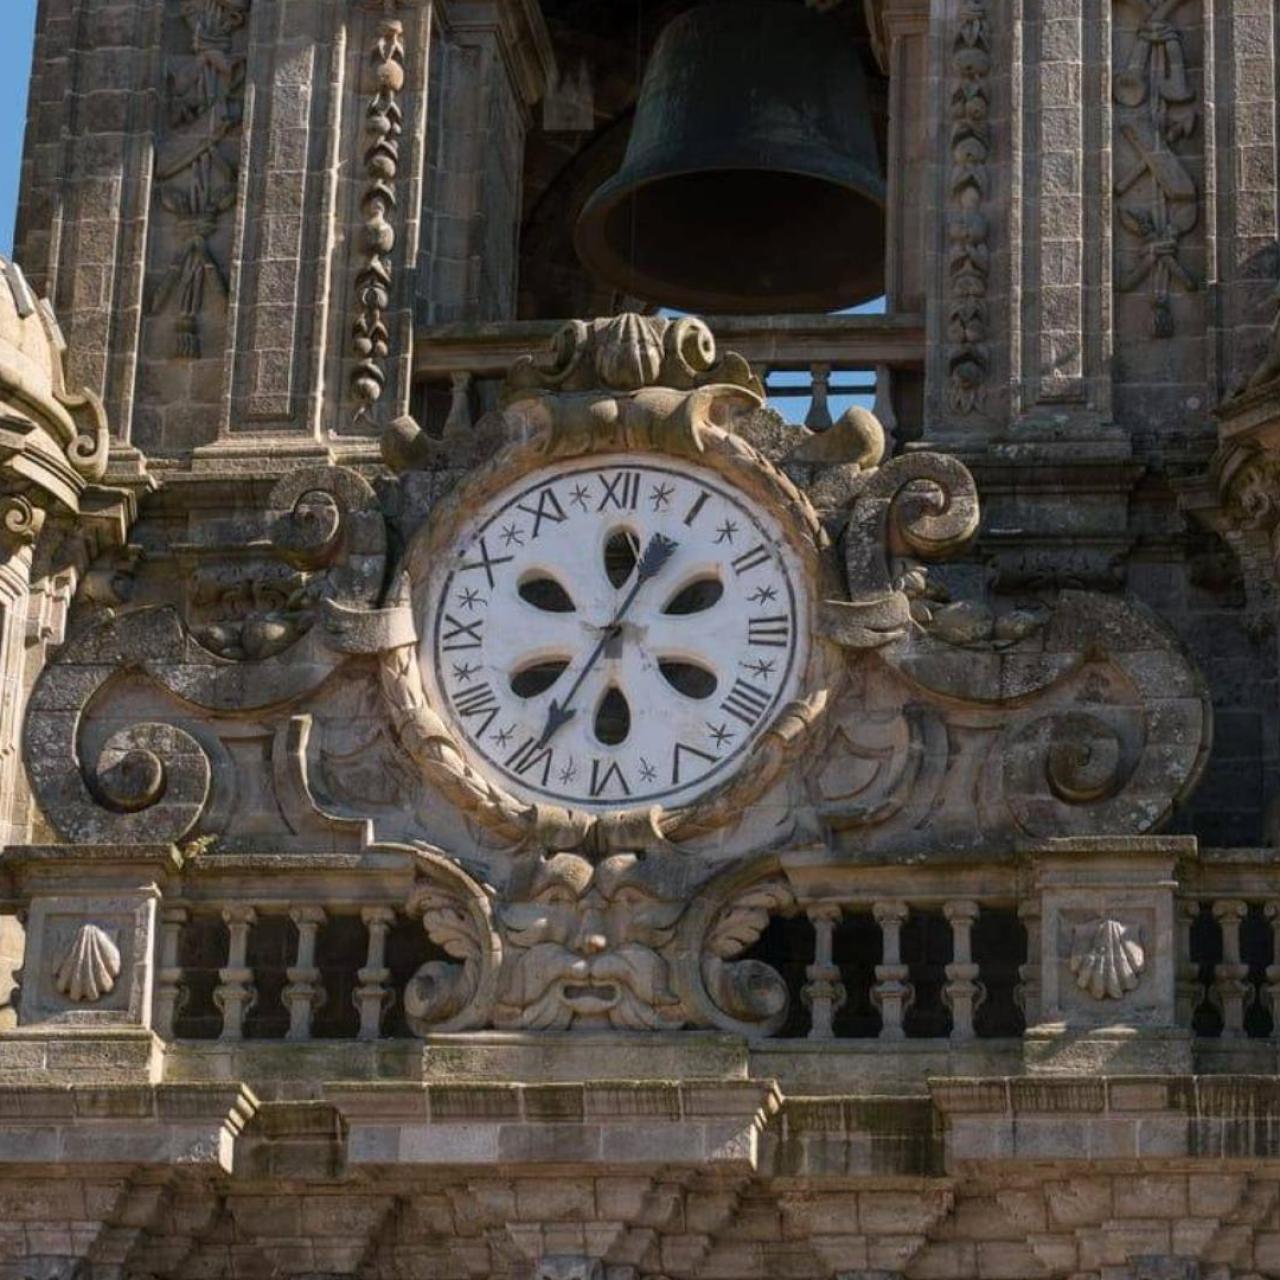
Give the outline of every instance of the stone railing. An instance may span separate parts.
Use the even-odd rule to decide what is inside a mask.
[[[1280,870],[1274,849],[1205,850],[1183,879],[1176,909],[1178,961],[1178,1022],[1200,1037],[1228,1042],[1280,1039]]]
[[[847,398],[873,399],[875,411],[892,437],[896,428],[895,379],[922,369],[924,358],[924,322],[917,314],[730,317],[711,318],[710,325],[722,350],[732,350],[743,356],[763,380],[770,399],[790,421],[801,421],[815,431],[830,426]],[[421,329],[414,348],[415,416],[431,435],[466,433],[480,415],[495,406],[500,385],[514,361],[531,351],[545,350],[561,326],[558,321],[439,326]]]

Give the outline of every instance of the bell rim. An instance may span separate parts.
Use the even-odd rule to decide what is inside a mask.
[[[620,170],[595,189],[582,206],[574,227],[574,248],[581,262],[603,281],[662,307],[721,315],[755,315],[811,311],[826,312],[860,304],[880,295],[883,286],[863,296],[832,300],[834,295],[810,289],[788,294],[771,294],[765,304],[753,305],[749,295],[724,295],[724,305],[707,302],[707,290],[684,292],[679,285],[638,270],[614,251],[601,230],[608,215],[626,198],[660,181],[711,173],[737,173],[784,174],[826,182],[857,195],[883,210],[887,202],[886,184],[879,174],[857,167],[874,182],[874,189],[796,166],[754,167],[736,163],[667,168],[637,177],[635,169],[626,174]],[[882,257],[886,238],[882,232],[879,249]]]

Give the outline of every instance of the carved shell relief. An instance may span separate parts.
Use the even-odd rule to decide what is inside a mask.
[[[95,924],[87,923],[81,926],[67,949],[56,958],[54,968],[54,987],[67,999],[76,1003],[94,1003],[113,992],[121,970],[121,953],[116,943],[107,931]]]
[[[1069,966],[1078,988],[1098,1000],[1118,1000],[1138,988],[1146,963],[1146,950],[1140,929],[1111,918],[1100,918],[1074,928]]]

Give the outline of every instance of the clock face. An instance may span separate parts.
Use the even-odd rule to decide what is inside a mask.
[[[466,523],[430,582],[420,662],[434,701],[479,768],[507,789],[529,800],[595,810],[683,804],[727,779],[796,690],[806,658],[807,606],[800,563],[777,523],[713,473],[694,466],[630,454],[601,456],[536,472],[496,497]]]

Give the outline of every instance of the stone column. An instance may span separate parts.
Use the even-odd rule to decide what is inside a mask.
[[[286,1037],[290,1040],[307,1040],[311,1038],[311,1022],[314,1011],[323,1000],[324,993],[319,984],[320,972],[315,963],[315,950],[318,930],[326,918],[325,910],[318,906],[300,906],[292,909],[289,914],[298,929],[298,944],[295,963],[285,971],[289,983],[282,994],[290,1015],[290,1024]]]
[[[983,987],[977,982],[979,968],[972,960],[971,943],[972,928],[979,911],[977,903],[970,901],[947,902],[944,906],[944,916],[952,926],[953,944],[953,961],[945,967],[946,984],[943,991],[944,1000],[951,1011],[953,1020],[951,1040],[961,1042],[974,1038],[974,1014],[984,995]]]
[[[904,1038],[903,1022],[905,1013],[912,1002],[914,994],[909,978],[909,969],[901,960],[901,928],[910,913],[906,903],[898,901],[876,902],[873,907],[873,916],[881,928],[883,941],[882,962],[874,968],[876,981],[870,997],[883,1016],[880,1038],[886,1040],[899,1040]]]
[[[448,0],[446,34],[437,45],[431,64],[433,110],[439,115],[427,125],[428,181],[424,194],[424,219],[417,273],[417,296],[421,319],[427,324],[514,318],[517,276],[517,238],[522,215],[521,192],[522,154],[531,108],[540,98],[554,68],[554,57],[539,6],[531,0]]]
[[[391,996],[387,983],[391,973],[385,963],[385,949],[387,935],[395,919],[395,911],[386,907],[371,907],[362,909],[362,917],[368,929],[368,946],[366,963],[357,973],[359,984],[353,997],[360,1014],[359,1040],[377,1040],[380,1034],[381,1018]]]
[[[175,1017],[182,1003],[183,991],[181,984],[182,972],[179,962],[179,951],[182,929],[189,919],[189,912],[183,908],[166,908],[161,913],[159,957],[156,976],[153,1024],[158,1035],[165,1040],[173,1039]]]
[[[256,912],[251,906],[235,905],[224,909],[222,914],[229,931],[228,965],[219,971],[220,985],[215,989],[214,1000],[223,1013],[223,1024],[220,1038],[229,1041],[242,1040],[244,1018],[256,998],[252,970],[247,967],[247,951],[249,928],[256,920]]]
[[[1247,980],[1249,967],[1242,962],[1240,948],[1240,927],[1247,913],[1247,904],[1239,900],[1220,900],[1213,903],[1213,915],[1221,926],[1223,959],[1214,968],[1213,993],[1223,1019],[1222,1037],[1227,1040],[1244,1038],[1244,1020],[1245,1010],[1252,992]]]
[[[33,547],[45,514],[21,496],[0,500],[0,514],[3,518],[3,534],[0,538],[0,830],[5,844],[15,843],[26,837],[25,823],[17,811],[17,798],[22,769],[21,739],[26,690],[27,629]]]
[[[807,913],[814,926],[815,934],[814,963],[806,967],[807,984],[802,992],[811,1010],[812,1023],[808,1038],[830,1040],[833,1036],[833,1015],[844,1003],[846,994],[838,967],[833,963],[833,935],[843,913],[838,905],[822,905],[809,908]]]

